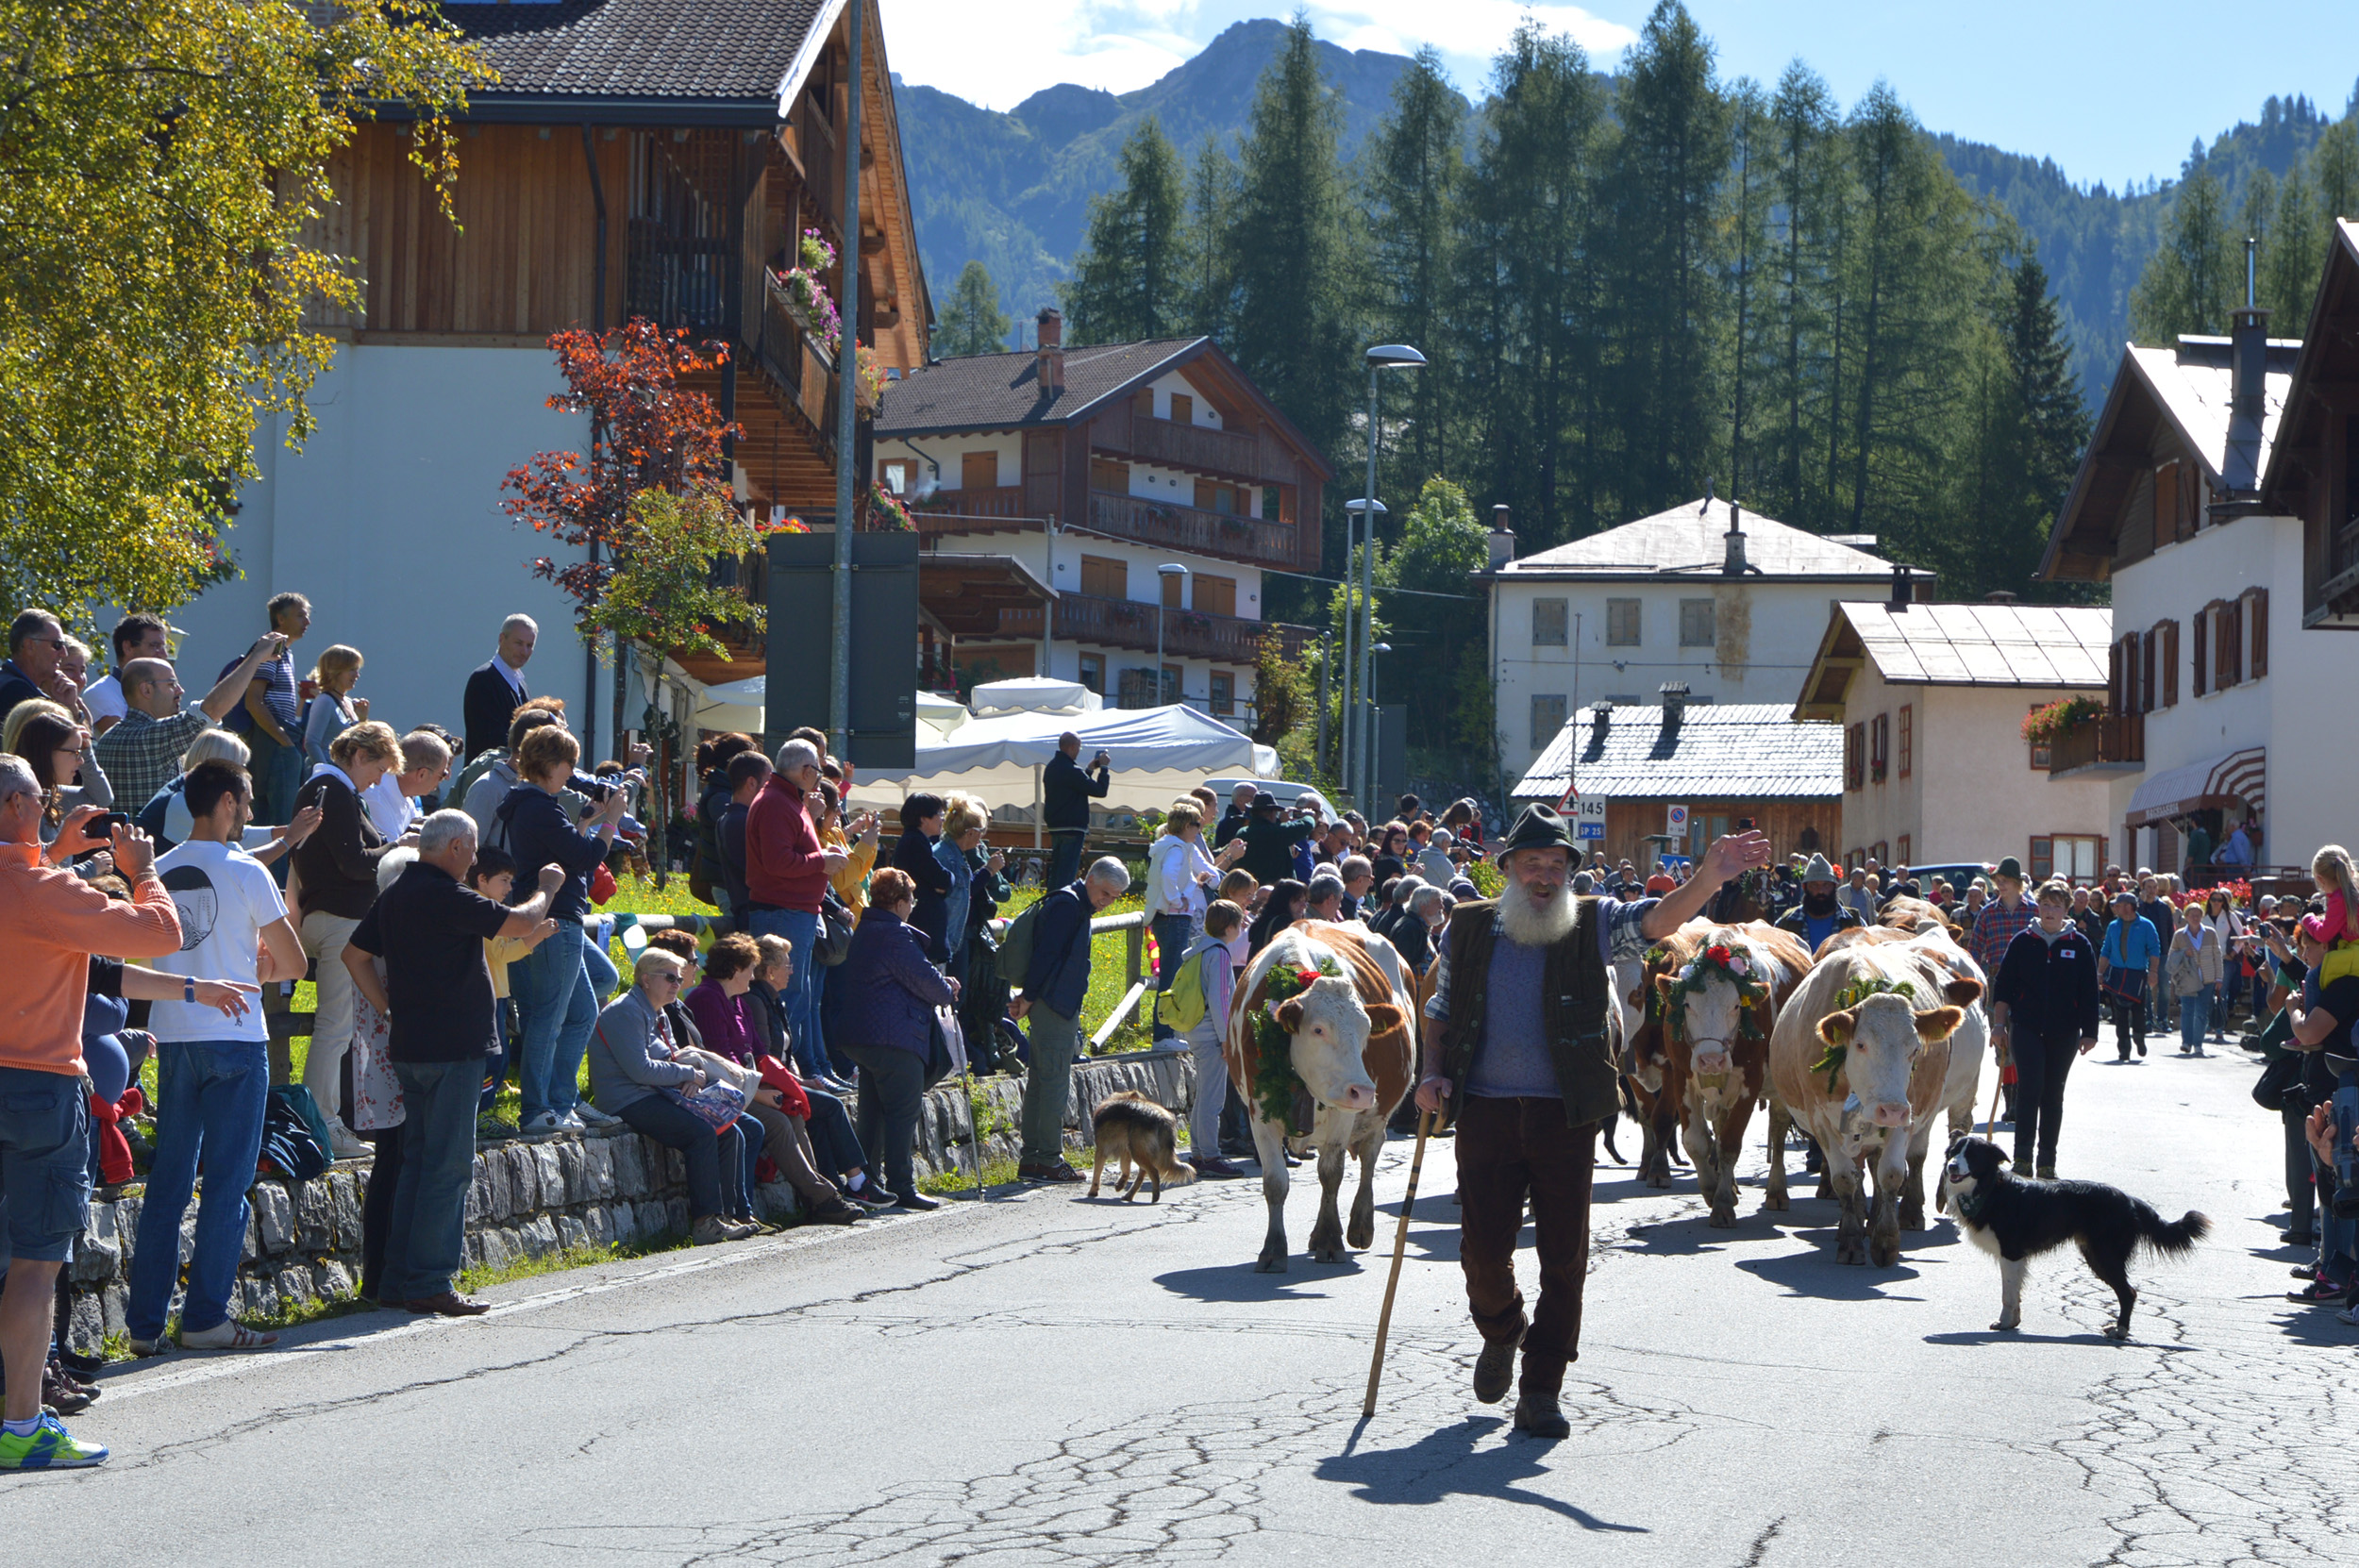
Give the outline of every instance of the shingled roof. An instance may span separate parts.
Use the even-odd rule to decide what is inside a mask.
[[[1107,398],[1160,373],[1206,339],[1181,338],[1064,349],[1064,387],[1053,395],[1045,394],[1038,379],[1037,354],[1031,351],[979,355],[946,359],[911,371],[887,387],[874,429],[878,438],[1062,425],[1081,416]]]
[[[555,4],[444,4],[441,14],[479,45],[500,74],[500,84],[470,98],[548,97],[747,101],[775,108],[782,86],[817,23],[836,15],[845,0],[564,0]]]
[[[1689,705],[1679,710],[1648,705],[1615,705],[1600,725],[1596,709],[1577,709],[1513,791],[1514,798],[1560,800],[1576,782],[1582,798],[1665,800],[1833,800],[1841,797],[1844,730],[1837,725],[1796,722],[1782,704]]]
[[[1501,578],[1633,577],[1717,575],[1725,559],[1730,512],[1728,503],[1698,499],[1511,562],[1497,573]],[[1750,512],[1740,512],[1748,564],[1764,576],[1888,580],[1894,569],[1892,562],[1851,545]],[[1910,567],[1911,576],[1930,579],[1933,573]]]

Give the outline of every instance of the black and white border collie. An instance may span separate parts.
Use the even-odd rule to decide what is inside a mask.
[[[2127,1278],[2126,1263],[2141,1244],[2168,1257],[2186,1254],[2210,1231],[2210,1221],[2195,1210],[2167,1224],[2151,1206],[2116,1188],[2090,1181],[2025,1179],[2005,1169],[2008,1158],[1995,1143],[1968,1133],[1951,1143],[1943,1176],[1943,1195],[1971,1241],[2001,1261],[2003,1311],[1992,1328],[2006,1332],[2019,1327],[2021,1285],[2031,1258],[2073,1242],[2095,1275],[2114,1290],[2119,1301],[2118,1318],[2102,1331],[2110,1338],[2125,1339],[2137,1293]]]

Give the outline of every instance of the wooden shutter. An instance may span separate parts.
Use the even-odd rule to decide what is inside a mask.
[[[2157,705],[2156,694],[2157,659],[2160,637],[2159,628],[2150,630],[2138,640],[2140,650],[2139,702],[2133,710],[2140,713],[2152,711]]]
[[[2035,888],[2052,874],[2054,865],[2053,840],[2050,836],[2034,835],[2030,838],[2029,844],[2030,879],[2032,887]]]
[[[1913,768],[1913,705],[1902,705],[1899,710],[1898,763],[1899,776],[1904,778],[1911,776]],[[1908,839],[1905,835],[1901,838],[1903,861],[1908,859],[1907,848]]]
[[[2161,623],[2161,653],[2157,661],[2161,672],[2161,693],[2158,706],[2166,709],[2175,706],[2179,698],[2180,677],[2180,624],[2174,619]]]
[[[1112,599],[1124,599],[1128,597],[1127,578],[1129,562],[1120,558],[1102,558],[1084,555],[1080,561],[1081,591],[1084,594]]]
[[[1873,719],[1871,730],[1871,769],[1873,777],[1880,783],[1885,776],[1889,765],[1889,715],[1880,713]]]
[[[1195,609],[1203,612],[1233,617],[1236,613],[1236,579],[1197,574],[1194,578],[1193,596]]]
[[[2182,463],[2174,461],[2161,465],[2155,472],[2152,492],[2152,537],[2156,545],[2175,541],[2179,536],[2179,508],[2182,492],[2179,478]]]
[[[998,485],[998,456],[993,451],[962,453],[961,460],[961,483],[963,490],[973,491],[995,489]]]
[[[2207,693],[2210,674],[2208,663],[2210,622],[2212,617],[2212,606],[2196,613],[2192,623],[2190,674],[2191,677],[2191,695],[2198,698]]]
[[[2243,600],[2239,599],[2225,602],[2220,606],[2217,653],[2218,687],[2224,689],[2241,683],[2243,654]]]
[[[1865,788],[1865,726],[1864,723],[1854,723],[1849,728],[1846,738],[1846,788],[1851,792]]]
[[[1902,833],[1897,840],[1899,852],[1897,864],[1902,867],[1907,867],[1913,863],[1912,844],[1912,834]]]
[[[1061,511],[1063,442],[1061,429],[1026,431],[1023,445],[1023,466],[1027,516],[1045,517]]]
[[[1183,603],[1183,586],[1186,579],[1180,575],[1159,575],[1162,606],[1168,609],[1180,609],[1186,608]]]
[[[2129,639],[2124,638],[2112,644],[2109,651],[2109,709],[2116,713],[2129,711],[2132,699],[2128,675],[2130,668]]]
[[[1133,413],[1136,418],[1151,419],[1155,417],[1155,400],[1152,386],[1138,388],[1133,396]]]
[[[1169,419],[1173,422],[1190,425],[1194,423],[1194,400],[1192,395],[1174,392],[1169,397]]]
[[[2255,681],[2268,674],[2268,590],[2265,588],[2250,590],[2245,596],[2250,623],[2250,676]]]

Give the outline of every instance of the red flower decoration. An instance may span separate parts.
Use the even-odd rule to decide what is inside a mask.
[[[1297,978],[1306,989],[1313,985],[1322,976],[1321,972],[1315,969],[1305,969],[1297,971]]]
[[[1706,949],[1705,957],[1712,963],[1724,966],[1728,964],[1732,956],[1731,951],[1726,945],[1713,945]]]

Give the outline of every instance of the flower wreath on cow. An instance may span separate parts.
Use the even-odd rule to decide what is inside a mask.
[[[1745,951],[1716,942],[1703,947],[1673,976],[1671,984],[1648,992],[1649,1016],[1668,1032],[1684,1033],[1685,1003],[1690,995],[1701,993],[1712,976],[1723,977],[1736,992],[1741,1001],[1740,1030],[1745,1039],[1766,1039],[1771,989]],[[1657,945],[1646,954],[1648,971],[1658,970],[1672,958],[1668,949]]]
[[[1262,1118],[1286,1127],[1291,1137],[1309,1134],[1315,1110],[1310,1090],[1294,1071],[1291,1060],[1291,1035],[1275,1018],[1282,1003],[1304,993],[1322,976],[1342,977],[1346,972],[1334,957],[1322,953],[1315,968],[1294,969],[1274,965],[1265,976],[1263,1009],[1254,1019],[1256,1057],[1252,1099]]]
[[[1864,976],[1853,981],[1838,993],[1833,1010],[1839,1012],[1854,1009],[1869,996],[1881,993],[1893,993],[1908,999],[1914,1004],[1916,993],[1914,984],[1908,980],[1894,981],[1879,976]],[[1825,1043],[1825,1050],[1812,1064],[1811,1072],[1827,1074],[1827,1092],[1832,1095],[1847,1060],[1848,1047],[1841,1043]]]

